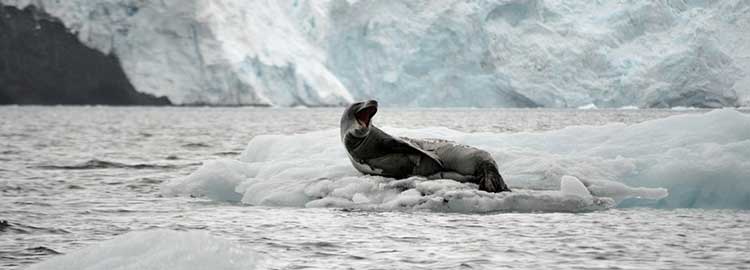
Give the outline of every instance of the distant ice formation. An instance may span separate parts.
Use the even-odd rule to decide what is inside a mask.
[[[138,91],[167,96],[175,103],[248,104],[279,106],[305,106],[338,105],[357,99],[377,98],[384,104],[396,106],[545,107],[593,108],[634,106],[641,107],[718,107],[750,104],[750,2],[743,0],[710,1],[700,0],[567,1],[561,0],[509,0],[493,1],[429,0],[369,1],[347,0],[98,0],[0,0],[4,4],[18,6],[37,5],[64,22],[86,45],[118,55],[128,76]]]
[[[205,232],[182,232],[163,229],[128,233],[107,241],[101,242],[79,250],[32,265],[28,270],[131,270],[182,269],[186,270],[195,269],[213,269],[236,270],[255,269],[259,261],[258,255],[229,242],[212,236]]]
[[[164,195],[194,195],[222,201],[232,201],[255,205],[309,207],[325,206],[383,210],[404,209],[424,209],[436,211],[478,212],[501,211],[559,211],[572,212],[605,209],[612,206],[645,205],[656,207],[750,208],[750,128],[750,115],[726,109],[693,115],[680,115],[631,125],[617,124],[569,127],[560,130],[530,133],[466,133],[444,128],[405,129],[383,128],[390,134],[419,138],[444,138],[488,150],[496,160],[505,179],[514,192],[495,194],[478,191],[475,185],[446,180],[428,181],[417,177],[399,180],[359,174],[350,164],[336,130],[327,130],[295,135],[264,135],[253,138],[239,160],[221,159],[208,161],[192,175],[165,183],[161,187]]]

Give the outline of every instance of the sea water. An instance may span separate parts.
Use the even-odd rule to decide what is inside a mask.
[[[740,269],[750,264],[750,237],[748,203],[748,114],[733,110],[683,110],[417,109],[381,108],[372,122],[395,135],[444,138],[484,148],[493,154],[514,193],[496,195],[476,191],[472,185],[449,181],[399,180],[359,175],[349,166],[336,137],[341,108],[310,109],[95,107],[0,107],[0,219],[8,222],[0,224],[0,269],[36,269],[378,269],[619,268]]]

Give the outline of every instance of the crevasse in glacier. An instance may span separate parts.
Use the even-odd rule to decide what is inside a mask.
[[[139,91],[168,96],[175,103],[248,104],[280,106],[338,105],[362,98],[376,98],[388,105],[411,106],[439,106],[580,107],[592,104],[598,107],[650,107],[693,106],[712,107],[750,105],[750,2],[739,0],[716,1],[684,0],[572,1],[538,0],[462,1],[457,0],[413,1],[302,0],[260,1],[224,0],[68,0],[0,0],[4,4],[22,7],[33,4],[59,18],[89,46],[118,55],[128,76]]]

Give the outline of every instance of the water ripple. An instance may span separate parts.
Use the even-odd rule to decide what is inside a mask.
[[[104,169],[124,168],[131,169],[172,169],[195,165],[198,163],[184,164],[179,165],[177,164],[151,164],[143,163],[133,164],[95,159],[92,159],[81,163],[70,165],[42,165],[31,167],[36,169],[57,170],[81,170]]]
[[[284,134],[337,127],[341,110],[337,108],[300,110],[235,108],[53,107],[0,107],[0,155],[0,262],[1,269],[25,269],[30,264],[107,240],[127,232],[161,228],[185,231],[199,230],[249,246],[268,257],[268,269],[576,269],[586,268],[607,269],[726,269],[747,267],[750,250],[750,211],[686,209],[667,210],[632,208],[580,214],[498,213],[480,215],[415,211],[370,211],[359,209],[314,209],[248,206],[235,203],[215,202],[199,198],[164,198],[159,196],[159,183],[188,175],[204,160],[238,155],[252,137],[262,134]],[[671,111],[648,111],[482,110],[452,109],[446,110],[390,109],[381,112],[382,125],[420,127],[443,126],[468,132],[515,132],[557,129],[572,125],[595,125],[617,122],[631,123],[676,114]],[[399,189],[413,188],[403,181]]]

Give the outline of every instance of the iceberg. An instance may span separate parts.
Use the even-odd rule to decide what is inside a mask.
[[[184,232],[162,229],[132,232],[59,256],[31,266],[29,270],[43,270],[47,269],[64,270],[125,270],[172,269],[222,269],[227,270],[256,269],[261,261],[258,255],[226,240],[215,237],[206,232],[192,231]]]
[[[467,133],[440,127],[415,129],[383,128],[390,134],[418,138],[442,138],[488,150],[496,160],[505,179],[514,192],[493,194],[481,191],[473,184],[444,180],[429,181],[418,177],[395,179],[360,174],[350,164],[336,130],[323,130],[304,134],[255,136],[238,159],[220,159],[207,161],[191,175],[161,184],[161,192],[168,196],[200,196],[214,200],[239,202],[251,205],[304,207],[337,207],[376,210],[416,210],[468,212],[514,211],[523,212],[545,211],[578,212],[637,205],[670,208],[750,208],[750,116],[731,109],[723,109],[700,114],[679,115],[630,125],[578,126],[543,132],[503,133]]]
[[[373,98],[392,106],[452,107],[578,107],[617,108],[627,106],[648,107],[721,107],[750,105],[750,2],[742,0],[713,1],[637,0],[625,2],[617,1],[512,0],[478,1],[443,0],[439,1],[275,0],[250,1],[236,0],[0,0],[1,4],[21,7],[35,5],[61,21],[86,45],[118,56],[127,76],[138,91],[168,97],[176,104],[203,104],[285,106],[337,106],[356,100]]]

